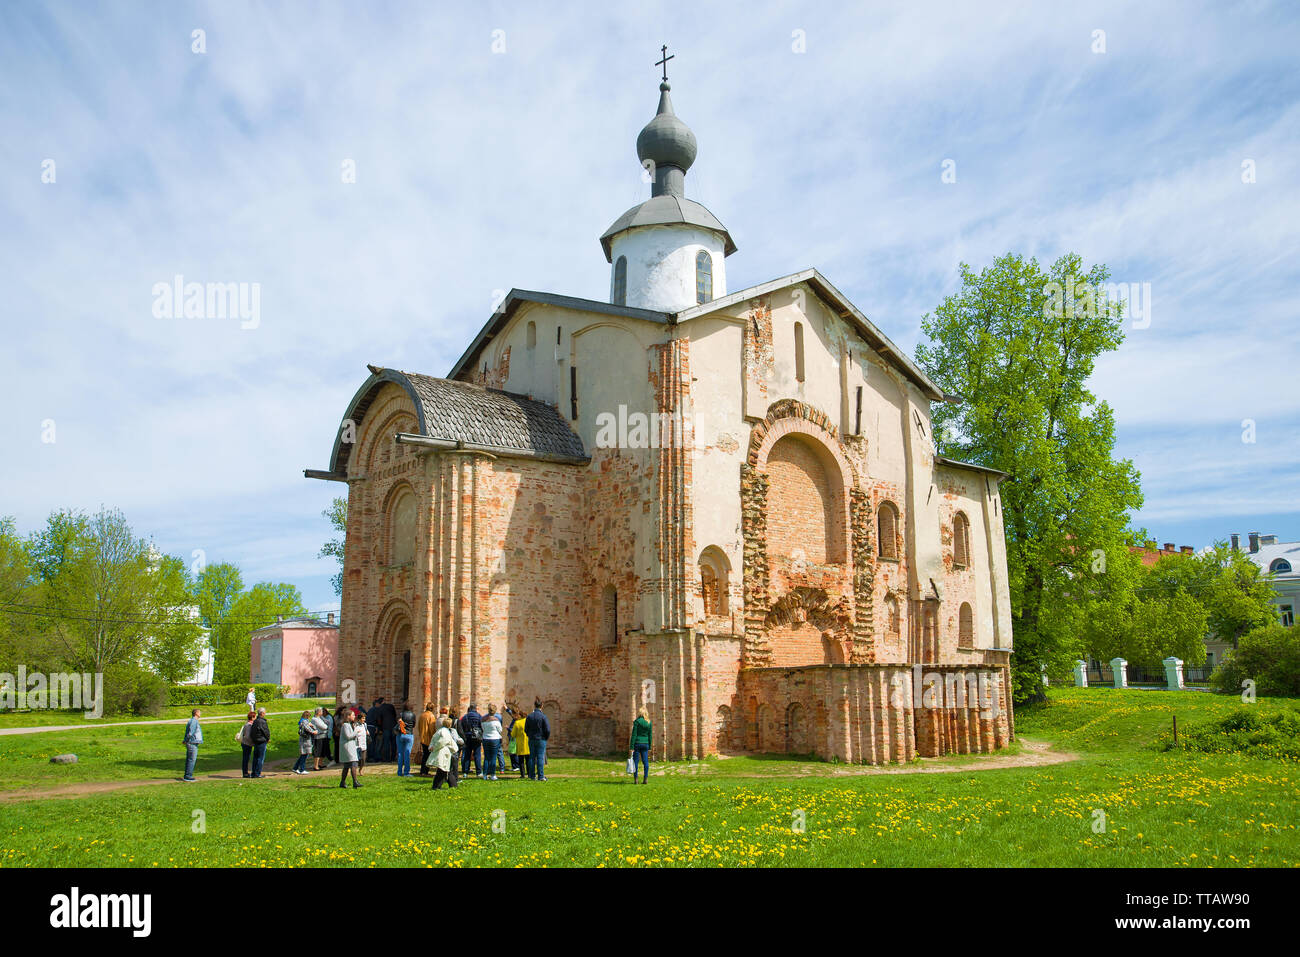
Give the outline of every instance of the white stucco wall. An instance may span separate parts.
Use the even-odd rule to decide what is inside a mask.
[[[696,284],[696,256],[702,250],[709,251],[712,260],[713,300],[726,295],[723,239],[713,231],[682,225],[640,227],[628,230],[614,237],[611,242],[610,296],[613,300],[614,270],[620,257],[627,257],[627,289],[625,305],[635,307],[675,313],[697,305]]]

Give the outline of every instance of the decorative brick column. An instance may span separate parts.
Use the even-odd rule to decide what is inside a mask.
[[[872,532],[873,525],[871,504],[868,496],[862,489],[855,487],[850,490],[850,508],[854,604],[854,630],[851,663],[857,664],[874,662],[873,593],[875,566],[875,554]]]
[[[771,655],[764,624],[769,598],[769,581],[767,553],[766,503],[769,484],[767,475],[745,462],[741,467],[741,506],[743,549],[743,587],[745,639],[743,662],[746,667],[761,667],[769,664]]]

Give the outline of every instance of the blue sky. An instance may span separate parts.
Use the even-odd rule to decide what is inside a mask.
[[[0,268],[4,272],[0,508],[29,532],[55,507],[113,505],[168,552],[239,563],[247,581],[292,580],[313,610],[337,607],[318,548],[329,532],[320,514],[339,487],[302,478],[303,467],[326,467],[334,431],[369,362],[443,375],[486,319],[499,292],[515,287],[604,299],[609,277],[597,237],[645,193],[633,141],[656,107],[658,46],[670,44],[674,104],[700,141],[686,191],[726,222],[740,249],[727,263],[732,290],[815,265],[903,348],[915,347],[921,317],[955,289],[960,261],[979,268],[1009,250],[1051,261],[1067,250],[1109,264],[1114,282],[1151,283],[1151,321],[1097,366],[1093,389],[1116,408],[1120,451],[1141,469],[1146,503],[1136,518],[1157,540],[1196,545],[1254,529],[1300,540],[1300,95],[1300,11],[1286,3],[756,5],[752,3],[458,4],[10,3],[0,6]],[[261,320],[155,318],[153,285],[179,274],[192,281],[259,283]],[[944,160],[956,162],[956,183],[940,181]],[[1255,421],[1255,442],[1242,442],[1243,419]],[[193,30],[204,30],[206,53],[193,52]],[[346,160],[355,163],[356,183],[341,182]]]

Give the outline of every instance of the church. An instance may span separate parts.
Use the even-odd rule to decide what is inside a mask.
[[[777,752],[872,764],[999,749],[1014,737],[1009,673],[1012,633],[998,471],[940,457],[931,435],[931,403],[961,401],[945,393],[825,277],[812,267],[733,293],[727,285],[726,261],[738,248],[719,218],[686,196],[685,179],[698,153],[694,132],[674,113],[665,62],[657,111],[635,142],[650,183],[650,198],[619,216],[599,239],[610,273],[608,302],[515,289],[503,300],[444,378],[374,365],[344,412],[327,468],[305,476],[347,484],[347,517],[337,676],[365,702],[379,695],[417,707],[543,703],[551,721],[553,753],[605,754],[626,748],[631,721],[644,706],[654,723],[656,760]]]

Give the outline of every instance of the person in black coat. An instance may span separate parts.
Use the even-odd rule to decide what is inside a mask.
[[[266,717],[266,711],[264,707],[258,709],[256,717],[253,721],[250,736],[253,749],[251,778],[260,778],[270,737],[269,723]]]
[[[382,736],[381,757],[382,761],[393,761],[396,757],[396,729],[398,717],[396,709],[392,703],[380,697],[380,727]]]
[[[534,709],[525,719],[525,733],[528,738],[529,749],[528,762],[528,775],[531,780],[547,781],[544,772],[546,749],[550,734],[549,723],[538,698],[534,703]]]

